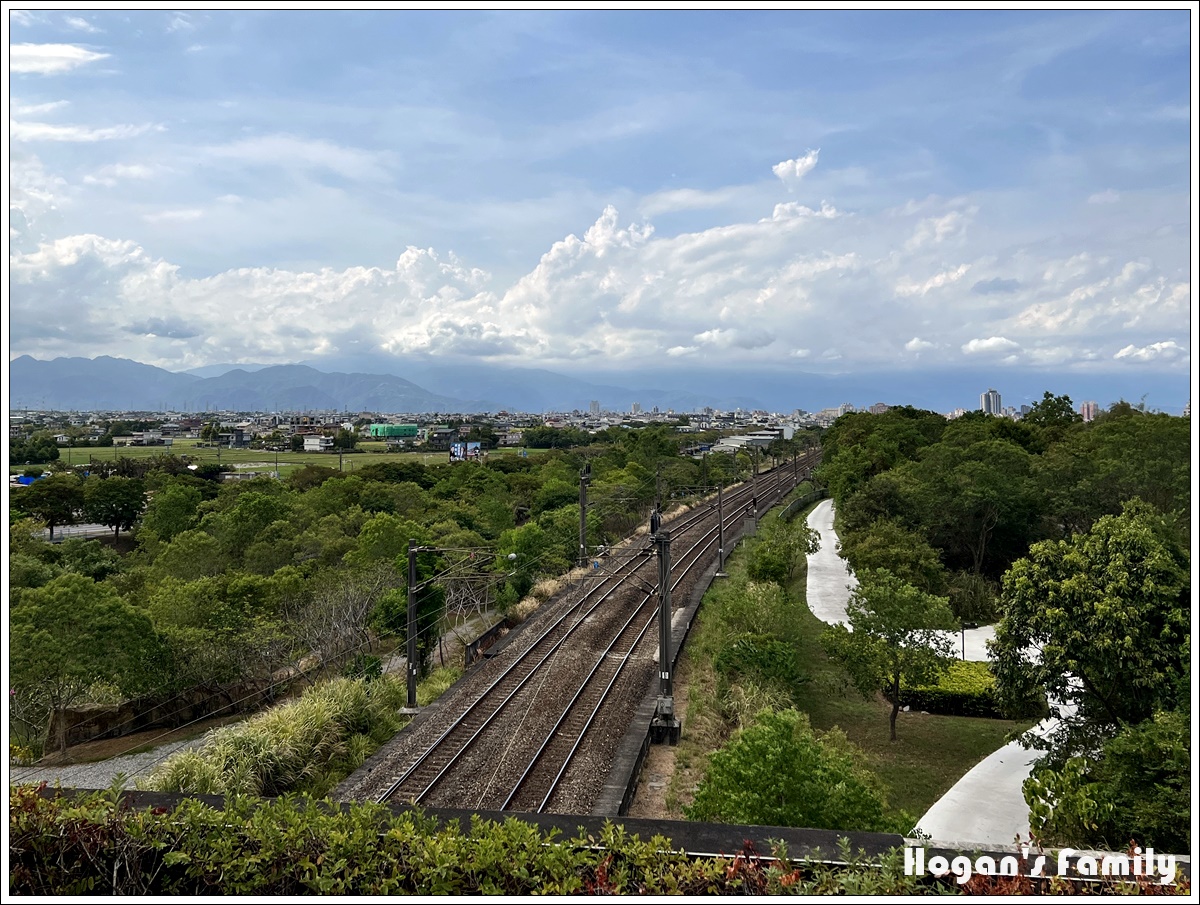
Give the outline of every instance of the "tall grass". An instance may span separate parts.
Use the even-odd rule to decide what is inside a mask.
[[[362,763],[370,753],[399,730],[408,719],[397,712],[407,701],[405,681],[389,675],[372,680],[338,678],[310,688],[300,698],[265,711],[240,724],[215,730],[201,747],[173,755],[140,784],[144,789],[199,794],[273,796],[295,791],[323,794],[340,778]],[[441,670],[434,685],[426,689],[426,697],[431,701],[458,677],[453,670]]]

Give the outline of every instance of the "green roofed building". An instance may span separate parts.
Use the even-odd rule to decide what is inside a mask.
[[[375,438],[416,438],[418,434],[418,426],[414,424],[370,424],[370,437]]]

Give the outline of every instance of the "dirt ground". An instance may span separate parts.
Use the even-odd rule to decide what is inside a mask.
[[[683,819],[682,813],[671,813],[667,806],[667,792],[676,770],[678,747],[667,745],[652,745],[644,762],[638,786],[628,816],[653,819]],[[686,683],[681,669],[677,676],[674,699],[676,715],[681,718],[683,734],[687,733],[686,716],[688,703]]]

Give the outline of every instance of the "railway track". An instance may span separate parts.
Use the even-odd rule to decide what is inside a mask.
[[[437,719],[429,720],[375,770],[356,796],[442,807],[585,814],[606,777],[612,754],[638,703],[658,676],[658,624],[657,561],[644,538],[614,554],[523,630],[522,637],[445,697]],[[716,556],[719,533],[714,496],[661,526],[671,532],[672,599],[683,600]],[[724,533],[731,537],[752,508],[766,510],[807,474],[816,460],[817,453],[759,475],[756,485],[746,482],[723,494]]]

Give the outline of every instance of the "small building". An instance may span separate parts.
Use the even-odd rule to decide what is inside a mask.
[[[333,439],[326,436],[306,436],[304,439],[304,452],[331,452],[333,449]]]
[[[418,437],[419,429],[417,424],[370,424],[369,431],[372,439],[414,439]]]

